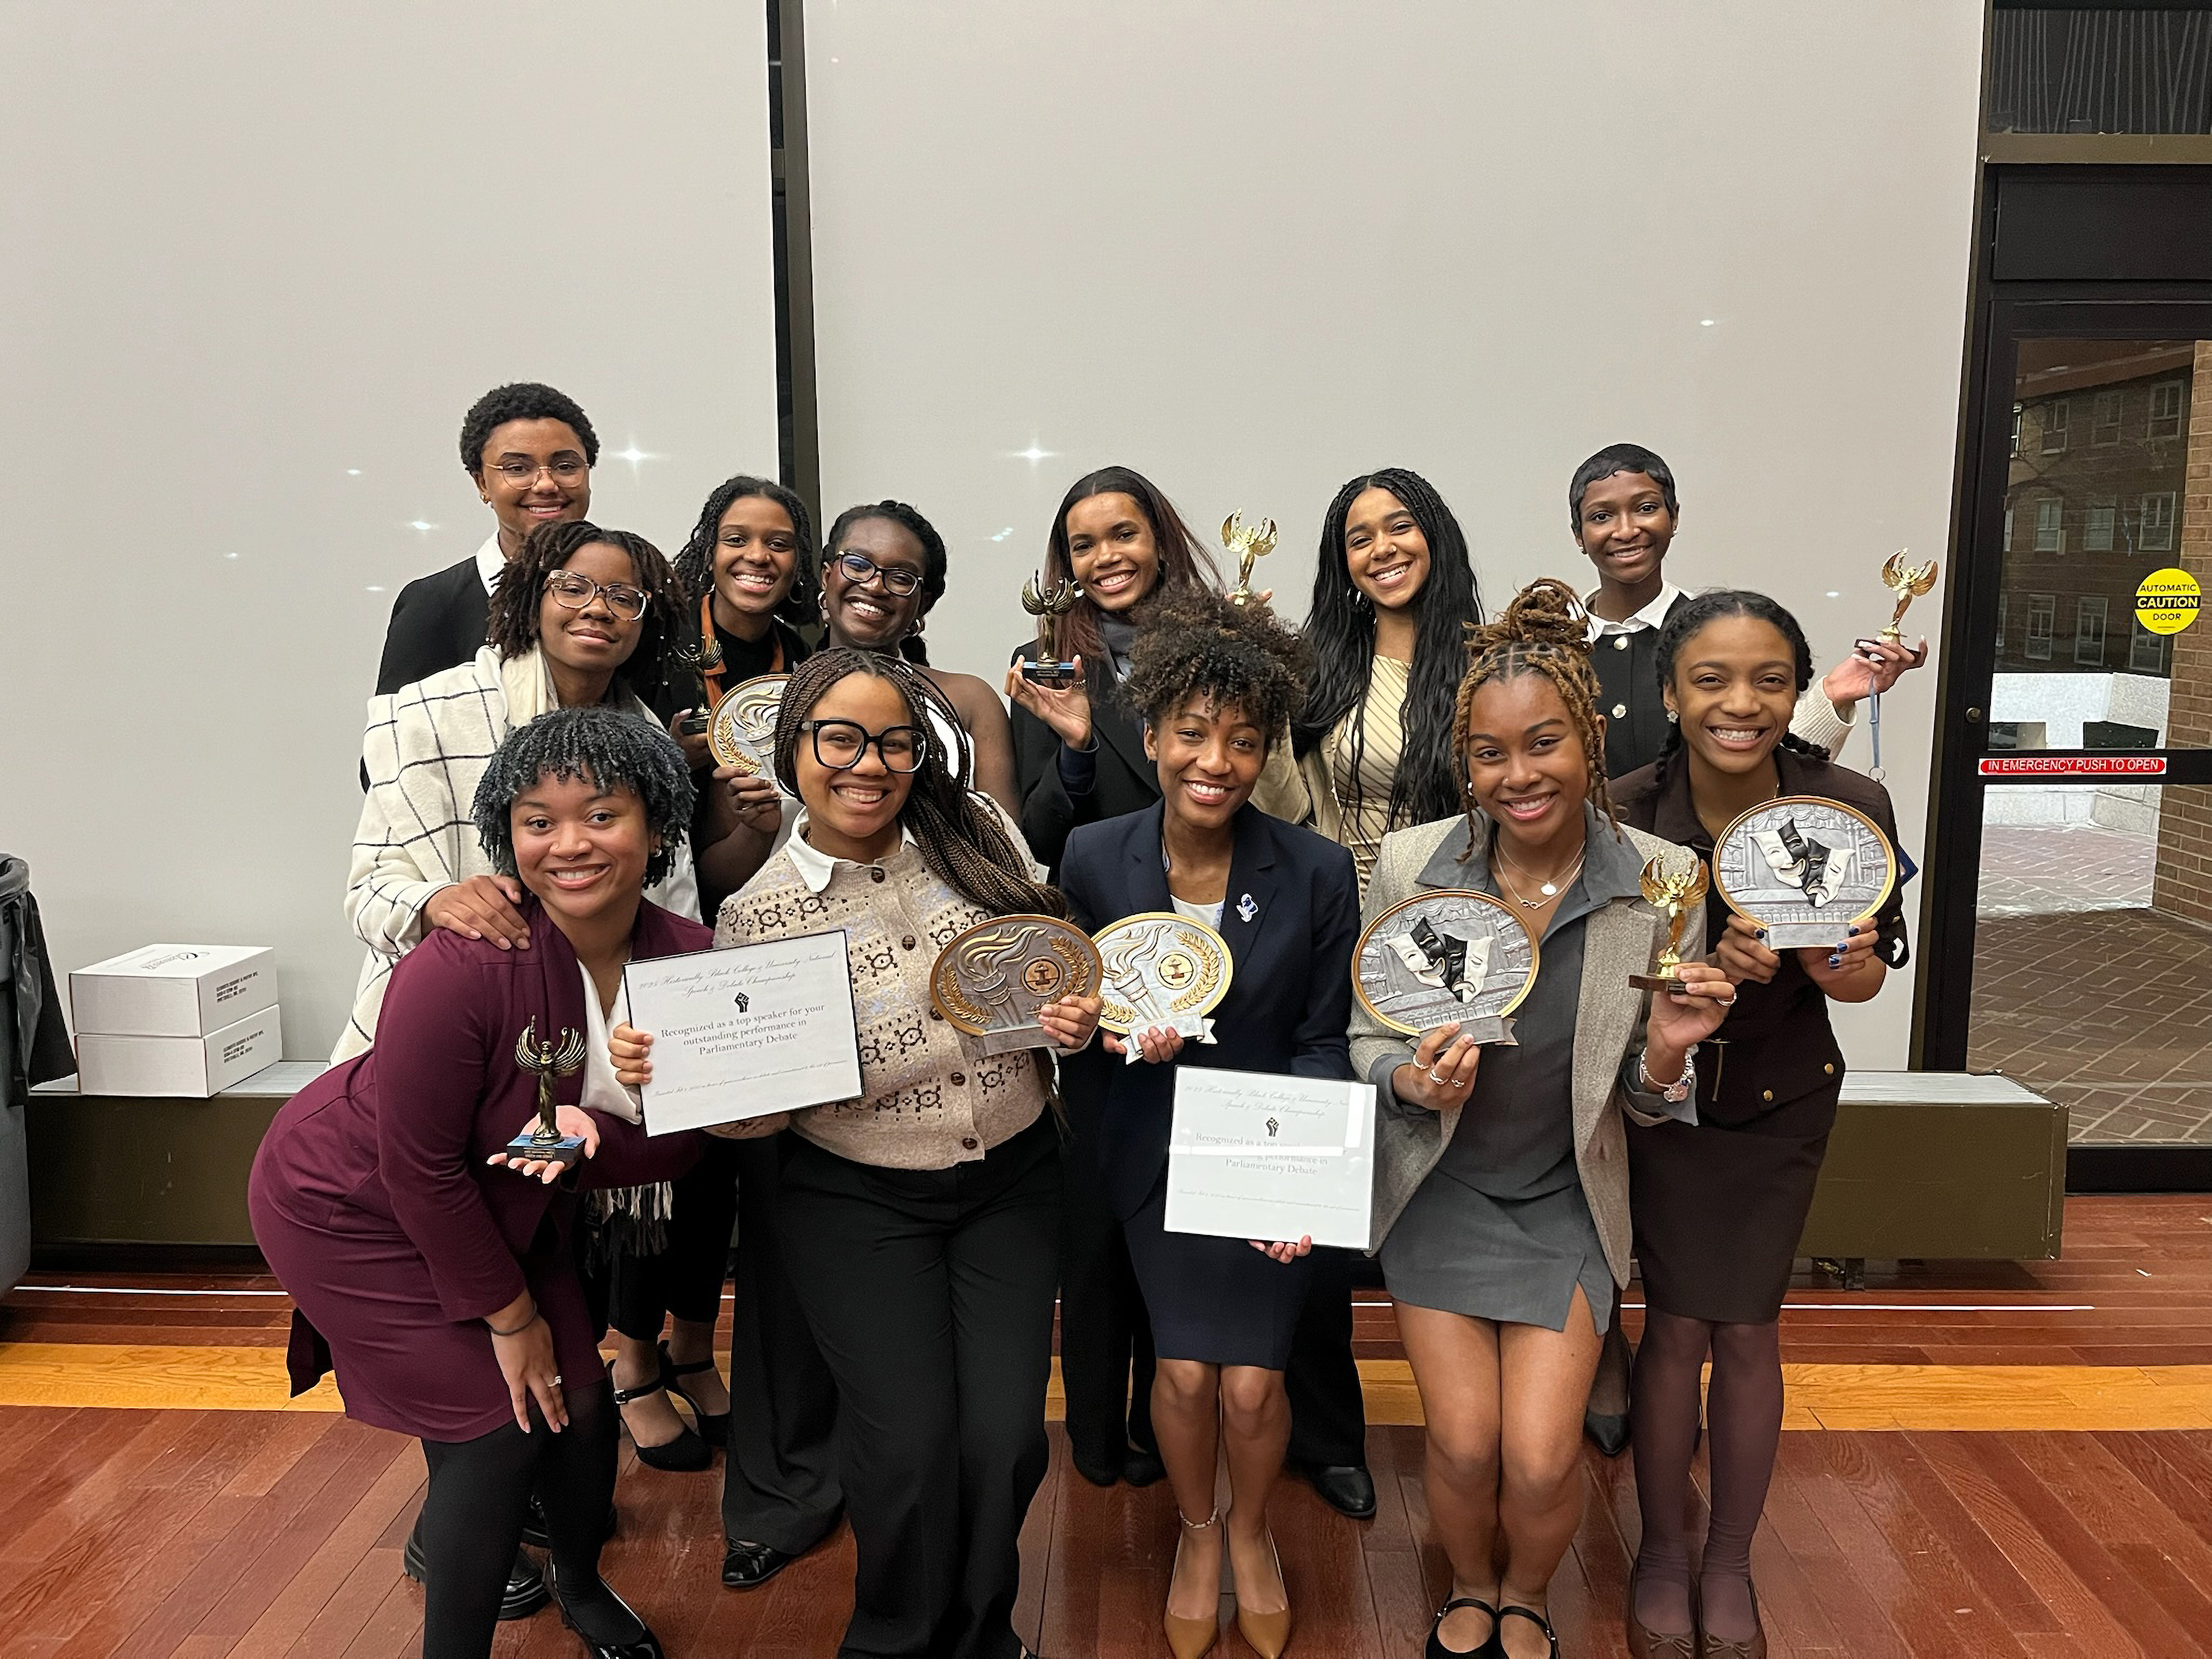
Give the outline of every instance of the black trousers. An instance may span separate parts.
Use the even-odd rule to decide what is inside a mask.
[[[1045,1425],[1061,1177],[1056,1128],[1047,1115],[978,1161],[943,1170],[896,1170],[861,1165],[799,1141],[786,1165],[781,1212],[793,1279],[840,1392],[839,1442],[846,1502],[858,1549],[854,1613],[838,1653],[845,1659],[1012,1659],[1021,1647],[1009,1620],[1019,1583],[1018,1532],[1048,1462]]]
[[[738,1233],[728,1377],[732,1408],[722,1499],[723,1526],[728,1541],[764,1544],[788,1554],[804,1553],[835,1528],[843,1506],[836,1443],[839,1395],[789,1276],[781,1189],[784,1163],[802,1144],[795,1135],[780,1134],[763,1139],[718,1143],[735,1154]]]
[[[1148,1404],[1155,1362],[1148,1316],[1127,1255],[1122,1227],[1103,1200],[1090,1163],[1070,1163],[1062,1221],[1060,1344],[1066,1431],[1076,1454],[1093,1467],[1117,1467],[1127,1444],[1155,1447]],[[1309,1293],[1292,1342],[1285,1380],[1293,1419],[1287,1455],[1291,1460],[1328,1466],[1365,1465],[1364,1400],[1352,1350],[1352,1295],[1354,1252],[1318,1246],[1313,1252]],[[1071,1147],[1070,1159],[1089,1159],[1079,1143]]]
[[[617,1255],[611,1263],[609,1324],[623,1336],[648,1343],[659,1340],[665,1316],[692,1322],[714,1322],[719,1316],[721,1290],[728,1269],[732,1236],[738,1209],[738,1147],[748,1144],[709,1138],[706,1154],[672,1185],[672,1202],[665,1249],[653,1256]]]

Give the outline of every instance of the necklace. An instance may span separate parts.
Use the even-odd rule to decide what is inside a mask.
[[[1518,888],[1504,877],[1502,867],[1498,873],[1501,882],[1516,902],[1526,908],[1536,909],[1557,897],[1565,888],[1571,884],[1587,859],[1586,844],[1569,868],[1559,876],[1540,882],[1539,897],[1533,899],[1523,896]],[[1499,848],[1495,850],[1498,865],[1519,870],[1524,877],[1531,874],[1513,860]]]

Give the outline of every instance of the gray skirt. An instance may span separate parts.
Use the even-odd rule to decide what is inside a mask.
[[[1607,1328],[1615,1285],[1580,1182],[1522,1200],[1494,1198],[1437,1169],[1431,1170],[1395,1224],[1378,1253],[1386,1285],[1396,1301],[1488,1321],[1564,1330],[1575,1288],[1580,1285],[1599,1333]]]

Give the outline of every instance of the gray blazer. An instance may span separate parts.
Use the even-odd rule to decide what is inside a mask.
[[[1652,972],[1668,937],[1664,912],[1634,898],[1613,900],[1587,916],[1573,1055],[1572,1089],[1577,1165],[1581,1184],[1616,1283],[1627,1283],[1632,1247],[1623,1114],[1646,1126],[1663,1121],[1663,1104],[1655,1094],[1632,1091],[1623,1079],[1644,1048],[1644,996],[1626,983],[1630,974]],[[1389,1087],[1388,1071],[1411,1060],[1414,1045],[1355,1002],[1349,1033],[1355,1073],[1378,1085],[1374,1198],[1368,1254],[1375,1254],[1419,1187],[1439,1161],[1458,1124],[1460,1108],[1435,1112],[1399,1102]],[[1363,927],[1391,906],[1421,890],[1480,886],[1487,873],[1486,838],[1480,836],[1467,863],[1458,858],[1468,833],[1467,819],[1460,817],[1413,826],[1384,837],[1364,904]],[[1665,840],[1623,826],[1639,862],[1662,857],[1671,871],[1695,866],[1695,854]],[[1692,947],[1704,938],[1702,904],[1686,921],[1682,938]]]

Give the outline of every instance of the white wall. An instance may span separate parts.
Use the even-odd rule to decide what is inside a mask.
[[[359,957],[341,911],[362,715],[392,598],[404,582],[472,551],[489,528],[455,447],[465,407],[501,380],[544,379],[579,398],[609,450],[594,477],[594,518],[643,532],[672,556],[711,485],[737,469],[775,471],[776,456],[763,8],[695,0],[612,9],[580,0],[341,9],[275,0],[6,5],[0,21],[0,453],[6,456],[0,847],[28,858],[60,970],[154,939],[272,944],[277,949],[290,1055],[320,1057],[343,1021]]]
[[[1302,613],[1322,508],[1344,478],[1381,464],[1410,465],[1435,481],[1468,526],[1486,593],[1498,599],[1537,574],[1587,575],[1565,526],[1565,484],[1583,455],[1620,438],[1651,444],[1676,466],[1686,501],[1675,579],[1764,587],[1796,609],[1826,660],[1887,617],[1878,567],[1899,545],[1940,553],[1947,538],[1971,231],[1982,0],[1877,0],[1839,9],[1713,0],[1656,9],[1582,0],[1534,7],[1358,0],[994,0],[957,6],[839,0],[807,8],[808,94],[825,508],[890,493],[915,501],[947,536],[956,595],[929,629],[935,660],[991,674],[1029,628],[1016,600],[1065,485],[1092,466],[1126,461],[1154,476],[1200,527],[1238,506],[1285,527],[1264,574]],[[1933,668],[1887,700],[1885,757],[1906,843],[1922,863]],[[1903,983],[1845,1018],[1845,1041],[1860,1065],[1903,1063],[1911,1000]]]

